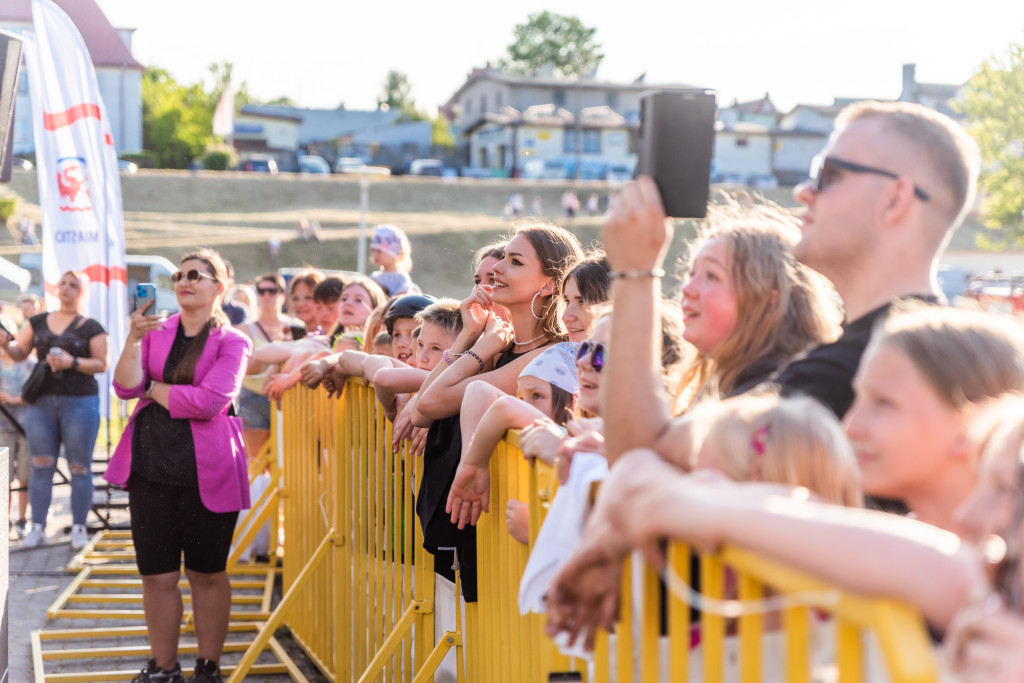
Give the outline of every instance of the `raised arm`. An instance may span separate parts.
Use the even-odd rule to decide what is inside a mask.
[[[34,335],[34,331],[30,322],[26,321],[18,333],[16,338],[12,338],[5,332],[0,331],[1,340],[0,347],[15,362],[24,360],[31,354],[33,347]],[[42,362],[43,358],[38,360]]]
[[[615,615],[605,598],[593,595],[582,583],[583,570],[593,573],[597,557],[604,563],[621,561],[632,547],[641,547],[653,553],[660,538],[686,542],[708,549],[727,543],[757,552],[858,594],[899,599],[915,605],[932,625],[945,630],[955,614],[988,587],[976,550],[948,532],[914,520],[880,512],[810,502],[801,488],[792,495],[780,495],[780,487],[761,484],[735,483],[720,477],[714,479],[681,473],[651,451],[635,451],[620,460],[603,486],[580,547],[554,582],[551,598],[557,605],[549,628],[570,631],[565,615],[593,624],[610,625]]]
[[[616,416],[609,423],[606,432],[608,460],[613,463],[627,450],[640,447],[653,448],[668,459],[679,460],[676,439],[665,439],[673,420],[661,379],[660,325],[657,305],[661,297],[661,279],[650,274],[661,268],[673,234],[673,222],[665,216],[656,184],[649,177],[641,176],[637,181],[627,183],[617,197],[602,229],[602,238],[613,273],[622,274],[613,280],[613,310],[607,376],[604,382],[604,414]]]

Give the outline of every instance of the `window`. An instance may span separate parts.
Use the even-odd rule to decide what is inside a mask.
[[[564,89],[556,89],[553,93],[553,103],[556,108],[561,108],[565,106],[566,100],[566,93]]]
[[[503,100],[501,91],[496,92],[495,105],[496,111],[500,111],[503,105],[502,100]]]
[[[736,147],[747,147],[749,143],[748,138],[736,138],[735,143]]]
[[[601,133],[600,129],[582,129],[581,133],[582,141],[582,147],[577,151],[577,129],[573,128],[566,128],[564,132],[564,153],[575,153],[578,151],[589,154],[599,154],[601,151]]]
[[[617,110],[619,103],[619,92],[609,91],[606,97],[606,102],[607,106],[613,110]]]
[[[480,110],[481,114],[487,112],[487,99],[485,94],[480,95]]]

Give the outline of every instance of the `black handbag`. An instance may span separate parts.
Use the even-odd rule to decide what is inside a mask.
[[[29,404],[33,403],[38,399],[42,392],[45,381],[49,372],[49,365],[43,360],[36,363],[29,376],[23,384],[21,395],[23,401]]]
[[[46,379],[50,372],[49,364],[43,359],[40,358],[23,385],[21,396],[23,401],[28,404],[34,403],[38,399],[42,392]],[[68,326],[61,334],[57,336],[53,343],[54,345],[67,334],[80,326],[83,316],[77,315]]]

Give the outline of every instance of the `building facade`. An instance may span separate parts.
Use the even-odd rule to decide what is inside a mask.
[[[100,93],[111,124],[115,147],[119,153],[142,150],[142,108],[141,85],[144,68],[132,55],[131,46],[132,30],[114,28],[93,0],[54,0],[69,16],[80,32],[94,64]],[[20,74],[13,126],[13,154],[33,154],[35,148],[30,93],[31,83],[23,64]],[[25,36],[33,31],[30,0],[3,0],[0,4],[0,29]]]

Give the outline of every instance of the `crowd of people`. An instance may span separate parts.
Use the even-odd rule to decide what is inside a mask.
[[[182,555],[193,594],[199,660],[192,681],[217,681],[230,604],[225,565],[238,512],[250,504],[246,463],[267,441],[272,402],[299,382],[340,395],[352,376],[374,384],[379,410],[393,422],[394,446],[424,459],[415,503],[423,545],[434,557],[436,630],[451,630],[459,603],[478,599],[475,526],[483,513],[503,512],[513,538],[529,545],[528,505],[513,500],[505,511],[490,510],[489,455],[507,429],[519,429],[523,455],[554,465],[561,485],[535,544],[544,545],[547,525],[573,520],[578,543],[537,550],[528,566],[519,608],[546,611],[549,635],[588,649],[598,629],[615,627],[623,562],[635,551],[661,566],[666,538],[712,550],[726,543],[754,550],[858,593],[897,598],[918,607],[947,664],[967,682],[1018,681],[1024,676],[1024,581],[1020,561],[1024,516],[1024,334],[1015,319],[946,306],[936,278],[938,259],[972,204],[979,163],[974,143],[958,125],[940,114],[913,104],[864,102],[847,107],[795,197],[806,207],[799,218],[768,203],[718,202],[690,246],[678,301],[664,298],[662,285],[673,228],[650,177],[624,185],[605,217],[600,247],[587,252],[572,231],[534,217],[513,220],[511,233],[476,252],[463,301],[432,296],[413,283],[410,241],[396,225],[377,226],[370,245],[376,273],[344,278],[308,269],[286,283],[275,273],[258,276],[246,320],[231,324],[222,308],[231,280],[226,262],[209,249],[186,254],[174,281],[181,312],[164,319],[151,310],[136,310],[113,377],[119,397],[140,399],[105,476],[127,488],[153,658],[134,681],[184,682],[176,652],[182,608],[178,579]],[[91,464],[79,446],[96,427],[94,374],[107,368],[104,330],[78,314],[83,276],[69,272],[60,280],[60,311],[34,314],[0,352],[0,377],[35,353],[50,369],[41,397],[26,408],[31,476],[19,458],[16,479],[28,477],[32,524],[24,543],[45,523],[53,465],[62,443],[71,466],[75,525],[85,524],[74,478]],[[595,502],[571,492],[603,480]],[[454,648],[435,681],[455,674]],[[17,397],[0,392],[0,403],[19,409]],[[523,213],[521,196],[508,207],[512,217]],[[42,439],[30,427],[50,422]]]

